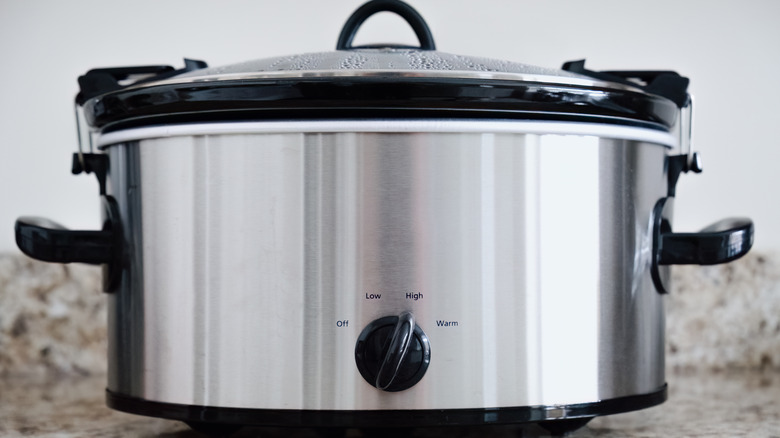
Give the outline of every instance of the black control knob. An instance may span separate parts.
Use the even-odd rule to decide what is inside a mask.
[[[409,312],[405,312],[398,316],[383,317],[372,322],[362,331],[358,338],[355,351],[355,357],[358,369],[365,380],[373,386],[381,390],[393,392],[407,389],[419,382],[425,373],[430,362],[430,345],[427,337],[420,327],[415,324],[413,315]]]

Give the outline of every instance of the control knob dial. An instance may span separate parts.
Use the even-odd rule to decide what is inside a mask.
[[[355,358],[359,372],[368,383],[380,390],[392,392],[401,391],[409,388],[419,382],[425,373],[430,362],[430,345],[427,337],[420,327],[416,325],[412,312],[404,312],[397,316],[389,316],[378,319],[370,323],[359,335],[355,350]]]

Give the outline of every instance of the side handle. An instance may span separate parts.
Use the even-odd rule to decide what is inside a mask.
[[[752,220],[747,218],[730,218],[721,220],[704,228],[698,232],[690,232],[680,233],[672,231],[670,222],[664,214],[664,210],[670,198],[662,198],[657,203],[654,209],[653,256],[651,270],[651,276],[657,290],[661,293],[669,293],[665,286],[668,280],[669,270],[663,266],[688,264],[711,265],[731,262],[747,254],[752,246],[754,238],[754,226]]]
[[[686,264],[710,265],[725,263],[735,260],[745,255],[751,249],[753,242],[754,226],[752,220],[745,218],[728,218],[717,222],[703,229],[697,233],[678,233],[668,232],[660,234],[657,255],[659,265]]]
[[[19,217],[15,223],[16,242],[20,250],[30,257],[41,261],[59,263],[77,263],[100,264],[112,262],[113,244],[113,234],[112,230],[88,231],[69,230],[57,223],[45,218],[35,217]]]
[[[118,286],[123,264],[123,238],[117,203],[111,196],[102,196],[106,219],[101,230],[95,231],[70,230],[51,220],[37,217],[21,217],[16,221],[15,228],[16,244],[23,253],[36,260],[58,263],[82,263],[103,265],[103,289],[107,292],[115,290]]]

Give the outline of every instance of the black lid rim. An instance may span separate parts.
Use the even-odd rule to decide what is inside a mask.
[[[320,120],[321,121],[350,121],[354,122],[384,120],[425,120],[502,121],[519,121],[577,123],[595,124],[646,129],[661,132],[670,132],[669,128],[661,124],[623,118],[583,114],[573,114],[523,111],[507,112],[468,110],[459,111],[447,110],[443,111],[433,108],[401,109],[373,108],[299,108],[294,110],[260,110],[230,111],[214,113],[199,112],[195,113],[181,113],[139,117],[116,122],[102,128],[99,133],[104,134],[133,129],[177,125],[217,123],[237,123],[266,121],[271,122]]]
[[[570,121],[585,119],[592,122],[644,126],[668,131],[675,124],[679,110],[673,102],[665,98],[637,91],[528,82],[469,79],[409,78],[394,80],[378,77],[357,77],[348,79],[314,78],[245,80],[204,83],[173,83],[120,90],[87,100],[84,104],[84,114],[88,123],[102,132],[154,124],[214,121],[296,119],[372,118],[496,118]]]

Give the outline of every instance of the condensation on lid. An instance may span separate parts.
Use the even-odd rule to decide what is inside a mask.
[[[510,80],[583,86],[588,87],[596,86],[614,89],[641,91],[637,88],[622,84],[595,80],[590,77],[557,69],[547,68],[501,60],[452,54],[443,52],[411,49],[383,48],[379,49],[356,49],[341,51],[307,53],[253,60],[225,66],[201,69],[183,73],[167,80],[149,83],[148,85],[247,79],[251,78],[364,77],[386,76],[391,77],[446,78],[492,80]]]

